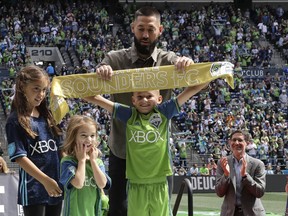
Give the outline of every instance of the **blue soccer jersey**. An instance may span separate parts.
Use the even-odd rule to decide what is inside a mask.
[[[14,162],[17,158],[24,157],[28,158],[44,173],[59,183],[60,171],[60,163],[59,152],[60,138],[53,136],[44,118],[42,117],[37,118],[31,117],[31,128],[39,135],[34,139],[27,135],[27,134],[18,121],[16,112],[14,112],[7,118],[6,130],[8,145],[8,153],[11,161]],[[19,173],[18,200],[18,204],[25,206],[39,204],[48,204],[50,205],[57,204],[64,198],[60,197],[50,197],[42,184],[33,177],[28,174],[24,169],[20,168]]]

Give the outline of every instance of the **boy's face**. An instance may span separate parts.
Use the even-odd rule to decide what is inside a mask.
[[[139,92],[134,92],[132,98],[132,102],[136,109],[141,113],[146,114],[152,111],[154,107],[162,102],[162,97],[159,92],[159,90],[155,90],[151,91]]]

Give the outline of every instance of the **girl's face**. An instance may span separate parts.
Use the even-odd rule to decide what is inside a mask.
[[[94,125],[88,124],[84,125],[78,130],[76,137],[76,143],[77,145],[81,145],[86,146],[86,152],[89,152],[93,146],[97,146],[97,131]]]
[[[38,81],[35,81],[27,84],[24,88],[24,92],[29,105],[33,108],[39,106],[43,100],[44,98],[45,100],[47,90],[48,88],[48,80],[44,77]]]

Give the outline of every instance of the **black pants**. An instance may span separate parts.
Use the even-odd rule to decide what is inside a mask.
[[[110,150],[109,163],[109,175],[111,179],[112,183],[112,185],[110,189],[109,190],[109,216],[126,216],[127,214],[127,201],[126,186],[127,180],[125,176],[126,170],[126,161],[127,160],[116,157]]]
[[[109,162],[109,175],[111,179],[112,183],[112,185],[109,191],[109,216],[127,216],[127,197],[126,188],[127,180],[125,176],[126,174],[126,160],[124,159],[119,158],[116,156],[110,151]],[[173,182],[173,176],[172,176],[167,177],[167,179],[169,188],[169,192],[170,198],[172,194]]]
[[[35,205],[25,206],[23,207],[24,215],[27,216],[59,216],[61,215],[62,207],[62,202],[58,203],[60,204],[54,205]]]
[[[243,210],[240,206],[240,209],[239,207],[235,207],[235,209],[234,216],[244,216]]]

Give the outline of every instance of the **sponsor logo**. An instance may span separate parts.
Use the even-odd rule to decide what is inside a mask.
[[[215,183],[216,177],[214,176],[208,176],[204,177],[200,176],[198,177],[191,177],[192,189],[194,190],[198,190],[202,191],[207,190],[215,190]]]
[[[159,132],[157,131],[146,131],[148,132],[140,131],[131,131],[131,135],[132,135],[128,142],[132,142],[141,143],[154,143],[159,141],[159,140],[163,141],[165,140],[161,137]]]
[[[233,74],[233,70],[234,66],[232,63],[228,62],[214,62],[216,63],[212,63],[210,68],[210,72],[212,77],[228,74]]]
[[[85,180],[84,185],[86,187],[97,187],[96,183],[93,177],[90,177],[90,178],[87,176],[85,176]]]
[[[35,154],[34,153],[42,154],[47,152],[50,151],[56,151],[58,150],[55,140],[50,139],[47,141],[45,140],[36,142],[34,145],[30,144],[30,146],[32,149],[31,156]]]

